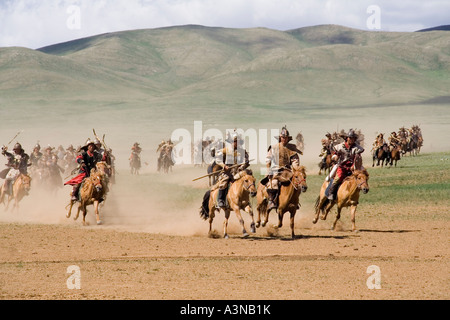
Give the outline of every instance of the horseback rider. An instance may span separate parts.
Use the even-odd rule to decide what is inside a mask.
[[[98,151],[96,144],[89,139],[84,146],[80,148],[80,152],[77,157],[76,160],[79,166],[79,174],[72,179],[64,183],[64,185],[72,185],[73,187],[71,201],[78,201],[78,196],[79,190],[84,179],[90,176],[91,169],[96,167],[97,162],[105,160]]]
[[[8,152],[6,146],[2,147],[2,154],[8,158],[8,163],[6,164],[10,169],[6,175],[5,180],[3,185],[3,189],[6,194],[11,194],[11,187],[14,182],[20,174],[27,174],[27,170],[28,166],[31,166],[30,158],[28,154],[26,154],[20,143],[16,143],[13,148],[13,153]]]
[[[269,147],[268,153],[266,159],[266,165],[268,169],[268,176],[263,180],[264,182],[267,177],[269,181],[266,184],[269,201],[268,210],[270,210],[278,207],[278,203],[279,183],[288,181],[292,176],[291,169],[298,169],[300,166],[300,160],[299,155],[303,154],[294,144],[288,143],[293,139],[285,125],[281,131],[280,135],[277,138],[279,142]]]
[[[141,164],[140,153],[142,152],[142,148],[141,148],[139,143],[137,142],[135,142],[131,148],[131,154],[129,158],[130,164],[131,166],[134,158],[135,159],[136,159],[138,170],[141,166]]]
[[[30,161],[34,168],[34,166],[38,166],[38,164],[40,160],[43,155],[42,151],[41,153],[40,150],[41,148],[39,143],[38,143],[34,146],[33,151],[30,156]]]
[[[227,206],[226,202],[226,198],[229,187],[229,184],[238,179],[245,173],[245,169],[249,167],[249,155],[246,150],[242,147],[243,141],[235,131],[232,136],[225,140],[228,144],[223,148],[215,152],[216,160],[216,164],[222,168],[221,173],[218,178],[218,182],[211,189],[219,188],[218,194],[217,207],[223,208]]]
[[[323,166],[325,168],[327,155],[331,153],[331,149],[333,145],[333,140],[330,133],[327,133],[326,135],[326,139],[322,139],[321,141],[322,147],[319,157],[321,157],[321,162]]]
[[[174,146],[174,144],[170,139],[167,141],[162,140],[162,141],[159,145],[156,152],[160,151],[160,153],[157,162],[157,171],[159,172],[163,164],[163,158],[168,155],[168,159],[170,162],[170,166],[174,165],[175,163],[173,162],[171,153]]]
[[[396,132],[394,131],[392,131],[388,139],[390,151],[392,152],[396,147],[401,145],[401,139],[398,137]]]
[[[333,180],[329,189],[327,198],[330,200],[334,200],[336,196],[338,188],[343,181],[347,176],[351,175],[353,166],[355,161],[356,155],[363,153],[364,149],[360,145],[356,143],[358,137],[354,130],[350,129],[347,135],[341,136],[346,140],[333,148],[333,160],[337,161],[337,170]]]
[[[386,143],[383,133],[379,133],[375,139],[375,141],[373,143],[373,150],[375,155],[377,154],[379,149]]]

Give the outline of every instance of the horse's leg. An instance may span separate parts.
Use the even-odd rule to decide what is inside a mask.
[[[356,205],[352,205],[350,208],[351,217],[352,227],[352,232],[358,232],[357,228],[356,230],[355,220],[356,214],[356,210],[357,206]]]
[[[255,224],[253,211],[250,205],[247,205],[245,209],[246,212],[249,213],[250,217],[251,217],[252,221],[250,225],[251,231],[252,233],[256,233],[256,229]]]
[[[101,225],[102,223],[101,219],[100,221],[99,212],[99,203],[98,201],[94,201],[94,208],[96,217],[97,225]]]
[[[291,235],[292,239],[295,239],[294,227],[294,223],[296,211],[295,209],[294,209],[290,211],[290,219]]]
[[[278,223],[277,228],[281,228],[283,223],[283,219],[284,213],[282,210],[283,209],[279,209],[277,210],[278,216]]]
[[[240,212],[240,208],[238,206],[237,210],[236,207],[234,210],[237,218],[242,227],[243,237],[245,237],[249,236],[245,228],[244,221]]]
[[[81,212],[81,206],[82,206],[80,203],[77,209],[77,212],[74,218],[74,220],[77,220],[79,216],[80,210]]]
[[[319,196],[316,201],[317,205],[316,203],[315,212],[315,216],[312,222],[314,223],[312,224],[316,224],[319,218],[319,215],[321,211],[321,207],[323,203],[323,198],[319,198],[321,197]]]
[[[214,205],[213,203],[211,207],[210,205],[209,212],[209,233],[207,234],[211,235],[212,229],[212,225],[215,214],[215,210]]]
[[[225,218],[223,223],[224,231],[224,238],[227,239],[229,238],[227,231],[228,224],[228,220],[230,215],[230,210],[228,209],[224,209],[225,214]]]
[[[71,201],[70,203],[70,207],[68,213],[66,214],[66,218],[70,218],[71,214],[72,206],[73,208],[74,201]]]
[[[337,209],[337,213],[336,218],[332,226],[331,230],[335,230],[336,224],[337,222],[340,218],[341,209],[338,205]]]
[[[87,225],[86,224],[86,223],[85,219],[87,214],[87,209],[85,204],[82,209],[83,213],[83,226]]]
[[[261,224],[261,209],[263,209],[259,206],[256,207],[257,212],[256,223],[256,228],[259,228]]]
[[[5,210],[8,210],[10,203],[12,200],[12,195],[9,195],[8,198],[6,208]]]
[[[330,201],[322,211],[322,214],[320,218],[323,220],[326,220],[327,216],[331,209],[334,205],[336,201],[337,200],[334,200]]]

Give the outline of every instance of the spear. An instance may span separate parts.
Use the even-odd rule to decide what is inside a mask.
[[[102,138],[101,142],[106,152],[107,148],[108,149],[104,142],[104,139],[105,135],[103,135],[103,140]],[[100,140],[97,135],[95,131],[95,129],[93,129],[94,136],[100,141]]]
[[[8,143],[7,145],[8,147],[10,143],[11,145],[11,142],[19,136],[24,130],[19,131]]]
[[[200,179],[214,175],[217,175],[223,172],[226,169],[222,169],[222,170],[211,173],[194,179],[191,181],[196,181]],[[242,163],[240,164],[236,164],[229,167],[227,168],[230,169],[231,169],[235,167],[243,165],[242,164]],[[249,162],[253,161],[254,160],[250,160]]]

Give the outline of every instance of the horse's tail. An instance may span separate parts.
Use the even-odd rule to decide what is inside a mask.
[[[204,195],[201,207],[200,208],[200,217],[204,220],[208,219],[209,217],[209,208],[210,190],[208,190]]]

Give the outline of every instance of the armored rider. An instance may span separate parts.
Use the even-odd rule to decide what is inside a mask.
[[[31,166],[30,156],[26,154],[20,143],[16,143],[13,148],[13,153],[8,152],[6,147],[2,147],[2,154],[8,158],[8,163],[6,164],[10,169],[6,175],[5,180],[3,185],[3,189],[6,194],[11,194],[11,187],[14,182],[20,174],[27,174],[28,166]]]
[[[230,183],[240,178],[249,166],[249,156],[247,152],[243,147],[243,141],[235,131],[233,135],[226,139],[227,144],[223,149],[215,151],[216,160],[216,164],[222,168],[217,183],[213,188],[219,188],[218,194],[217,207],[223,208],[227,206],[226,202],[226,198]]]
[[[333,180],[329,189],[327,198],[330,200],[334,200],[336,196],[338,188],[343,181],[347,176],[351,175],[353,166],[355,161],[356,155],[363,153],[364,149],[360,145],[356,143],[358,137],[354,130],[350,129],[347,135],[343,136],[345,139],[345,141],[337,145],[333,149],[333,158],[337,163],[337,170]]]
[[[283,182],[289,181],[292,176],[292,169],[298,169],[300,166],[300,160],[299,155],[303,154],[294,144],[288,143],[293,139],[285,125],[281,131],[280,135],[277,137],[279,142],[269,147],[268,153],[266,159],[266,165],[268,169],[268,176],[263,181],[268,178],[268,182],[266,184],[269,202],[267,210],[276,209],[278,206],[279,184]]]

